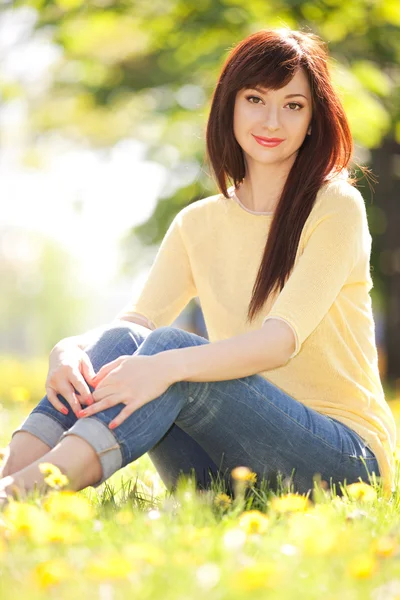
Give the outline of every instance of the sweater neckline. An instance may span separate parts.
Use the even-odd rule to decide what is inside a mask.
[[[274,212],[269,212],[253,211],[244,206],[237,196],[235,192],[235,190],[234,186],[232,186],[227,189],[229,197],[233,199],[243,210],[251,214],[255,215],[270,216],[270,217],[274,215]]]

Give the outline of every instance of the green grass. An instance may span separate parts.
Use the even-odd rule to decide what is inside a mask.
[[[231,502],[219,495],[224,491],[220,482],[214,481],[211,491],[198,493],[192,478],[182,478],[175,495],[166,490],[147,455],[114,475],[98,489],[88,488],[76,495],[85,503],[74,508],[73,499],[63,499],[72,514],[56,513],[49,503],[50,496],[64,494],[52,491],[46,499],[33,495],[26,502],[0,512],[0,599],[14,600],[47,598],[68,599],[81,597],[112,600],[129,598],[175,600],[233,600],[244,598],[348,600],[352,599],[391,600],[400,598],[399,552],[400,544],[399,492],[390,500],[384,499],[377,485],[375,497],[356,500],[350,496],[334,497],[317,486],[308,507],[293,507],[288,513],[273,500],[287,493],[284,485],[277,495],[265,486],[238,491]],[[7,444],[11,432],[29,412],[28,405],[21,403],[14,406],[6,402],[0,411],[0,447]]]

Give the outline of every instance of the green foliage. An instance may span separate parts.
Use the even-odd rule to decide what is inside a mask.
[[[40,356],[47,353],[61,339],[78,331],[86,308],[86,299],[81,293],[73,259],[58,243],[37,234],[10,229],[4,232],[2,237],[3,245],[0,249],[0,275],[3,289],[8,291],[0,296],[0,353]]]
[[[133,233],[145,244],[158,244],[178,208],[215,190],[204,162],[204,132],[209,103],[216,78],[229,49],[246,35],[261,28],[286,26],[314,31],[328,42],[332,57],[332,70],[349,116],[356,143],[367,148],[377,148],[385,136],[398,136],[400,96],[398,80],[400,68],[399,6],[397,0],[355,1],[350,3],[343,0],[293,1],[275,0],[271,3],[260,0],[244,3],[240,0],[175,0],[149,2],[138,0],[128,3],[122,0],[105,0],[88,4],[78,0],[16,1],[16,6],[29,4],[38,11],[37,29],[51,28],[53,40],[63,49],[63,57],[54,70],[50,93],[32,105],[32,126],[42,132],[56,129],[80,141],[82,137],[99,146],[110,146],[122,138],[132,136],[148,144],[148,156],[168,166],[168,148],[176,149],[178,161],[198,164],[198,174],[188,182],[182,169],[179,174],[171,167],[172,188],[163,198],[148,222],[136,228]]]

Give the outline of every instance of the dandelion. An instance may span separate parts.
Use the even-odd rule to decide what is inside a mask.
[[[377,563],[375,559],[372,555],[368,554],[361,554],[350,561],[348,568],[348,572],[353,578],[358,579],[366,579],[372,576],[375,572],[377,568]]]
[[[224,510],[227,510],[232,503],[232,501],[231,497],[224,493],[220,493],[218,494],[217,494],[214,500],[214,504],[215,506]]]
[[[73,544],[79,542],[81,538],[76,529],[72,525],[68,523],[58,522],[53,521],[49,527],[46,533],[46,541],[53,543]]]
[[[306,511],[312,507],[312,504],[308,498],[304,496],[292,493],[288,493],[280,497],[276,497],[271,500],[271,509],[275,511],[280,513],[297,512]]]
[[[93,579],[102,581],[107,580],[123,579],[132,573],[133,568],[133,564],[123,556],[119,554],[110,554],[93,558],[86,564],[85,575]]]
[[[33,540],[39,543],[46,542],[48,532],[51,526],[51,521],[48,515],[35,506],[22,502],[12,501],[6,507],[4,511],[4,520],[5,528],[9,537],[15,537],[22,536]]]
[[[372,542],[372,551],[377,555],[383,558],[390,557],[397,554],[398,545],[396,541],[393,537],[389,536],[382,536]]]
[[[52,488],[57,490],[62,488],[68,485],[69,481],[67,477],[62,473],[58,467],[50,463],[39,463],[39,469],[41,473],[45,475],[44,480],[47,485]]]
[[[164,565],[166,560],[165,554],[161,548],[150,543],[142,542],[143,543],[129,544],[124,547],[123,552],[125,557],[130,560],[131,563],[137,566],[139,563],[144,564],[148,564],[154,566]]]
[[[57,493],[53,493],[44,501],[43,505],[46,511],[54,517],[58,519],[82,521],[90,519],[94,516],[94,511],[93,507],[87,498],[81,494],[76,493],[72,491],[64,490]]]
[[[241,515],[239,521],[239,525],[246,533],[251,534],[260,534],[264,533],[268,529],[270,521],[264,514],[257,510],[254,510],[245,512]]]
[[[242,466],[238,466],[232,470],[231,475],[235,481],[246,482],[250,484],[255,484],[257,477],[256,473],[252,472],[248,467]]]
[[[289,537],[298,546],[302,548],[305,553],[312,556],[323,555],[330,553],[340,546],[340,533],[334,523],[331,522],[329,514],[319,513],[310,513],[299,512],[290,514],[289,523]]]
[[[233,480],[233,489],[235,501],[235,505],[243,509],[244,507],[246,489],[253,486],[257,479],[256,473],[252,472],[248,467],[242,466],[238,466],[231,471],[231,475]]]
[[[66,562],[60,559],[53,559],[44,562],[37,565],[33,572],[33,578],[38,586],[46,589],[60,583],[70,577],[70,567]]]
[[[26,403],[30,400],[31,394],[30,396],[30,391],[26,388],[22,386],[14,386],[10,388],[10,395],[13,402],[18,403],[22,403],[20,404]]]
[[[133,520],[133,516],[131,511],[125,509],[118,512],[115,517],[115,521],[120,525],[126,525],[131,524]]]
[[[347,494],[350,499],[367,503],[371,503],[375,501],[377,497],[376,491],[373,487],[368,484],[364,482],[357,482],[347,486]]]
[[[264,588],[274,588],[279,584],[280,576],[276,566],[272,563],[258,563],[251,565],[247,565],[234,574],[231,581],[232,586],[235,590],[239,590],[243,592],[252,592]]]

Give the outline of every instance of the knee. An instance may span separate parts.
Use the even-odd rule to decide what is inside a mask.
[[[190,341],[190,333],[176,327],[164,326],[156,329],[150,333],[146,340],[146,347],[151,346],[151,351],[155,353],[166,350],[192,345]]]
[[[133,353],[143,341],[145,339],[142,332],[137,331],[134,323],[125,325],[121,322],[116,322],[109,327],[103,330],[96,342],[94,342],[93,346],[105,346],[121,347],[121,351],[124,353]]]

